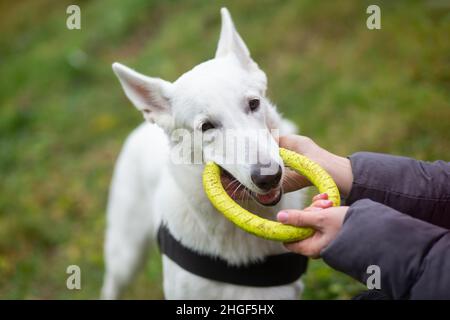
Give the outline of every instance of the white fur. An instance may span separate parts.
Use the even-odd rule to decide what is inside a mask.
[[[197,66],[172,83],[160,79],[147,77],[117,63],[112,66],[128,97],[151,123],[142,124],[128,138],[117,162],[109,196],[107,229],[105,245],[106,272],[101,296],[106,299],[118,299],[145,259],[149,243],[154,239],[159,225],[164,222],[174,236],[186,246],[198,252],[220,257],[235,265],[243,265],[250,262],[262,260],[265,256],[286,251],[280,243],[261,239],[247,233],[236,227],[213,208],[203,191],[201,176],[204,166],[192,164],[174,164],[170,159],[171,144],[167,136],[176,128],[185,128],[193,132],[199,129],[205,118],[220,122],[221,128],[212,129],[212,138],[202,146],[202,153],[218,147],[214,136],[224,129],[262,129],[279,128],[281,134],[293,133],[295,126],[287,120],[282,120],[275,108],[265,97],[267,81],[265,75],[251,58],[247,48],[235,29],[228,11],[222,8],[222,27],[221,36],[215,58]],[[164,292],[167,299],[299,299],[302,287],[299,281],[289,285],[265,288],[247,287],[221,283],[196,276],[182,269],[163,255]],[[264,207],[255,202],[245,203],[246,208],[274,220],[276,212],[283,208],[297,208],[303,206],[302,192],[295,192],[283,196],[279,204],[273,207]],[[225,168],[244,185],[255,192],[260,190],[251,182],[249,166],[244,164],[233,164]],[[268,158],[272,162],[282,164],[275,140],[271,137],[268,152],[261,151],[261,156]],[[253,96],[261,99],[260,111],[250,114],[245,111],[246,101]]]

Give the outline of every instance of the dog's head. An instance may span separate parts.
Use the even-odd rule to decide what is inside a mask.
[[[235,198],[241,198],[246,194],[251,194],[260,204],[269,205],[278,202],[281,196],[280,184],[283,171],[283,163],[278,152],[278,145],[270,130],[278,127],[279,117],[274,107],[265,96],[267,85],[267,79],[265,74],[252,59],[244,42],[237,32],[227,9],[221,8],[222,26],[217,50],[214,58],[201,64],[184,74],[173,83],[157,78],[148,77],[138,73],[118,63],[113,63],[113,69],[118,77],[127,96],[143,114],[146,120],[157,123],[170,135],[173,131],[182,128],[192,134],[199,133],[201,137],[201,144],[194,144],[194,152],[200,151],[205,161],[211,160],[219,163],[224,170],[222,179],[227,191]],[[230,145],[230,141],[244,141],[239,147],[223,148],[226,144]],[[236,155],[241,161],[236,162]],[[235,160],[229,161],[230,157]]]

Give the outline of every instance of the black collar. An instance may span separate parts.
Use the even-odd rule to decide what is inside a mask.
[[[175,239],[166,226],[162,224],[158,231],[158,242],[160,251],[185,270],[202,277],[213,280],[232,284],[259,287],[265,287],[285,285],[289,284],[299,279],[302,274],[306,271],[307,265],[307,258],[303,256],[291,253],[287,253],[268,256],[262,262],[239,266],[231,266],[224,260],[218,257],[213,257],[208,255],[200,254],[186,247],[181,243]]]

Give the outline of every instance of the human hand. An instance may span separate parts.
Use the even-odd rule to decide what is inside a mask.
[[[301,254],[312,258],[316,258],[320,257],[320,252],[335,239],[343,223],[344,219],[349,207],[344,206],[336,207],[332,207],[333,203],[329,200],[327,194],[319,194],[313,198],[313,203],[308,207],[303,210],[284,210],[279,212],[277,216],[278,221],[282,223],[300,227],[310,227],[316,230],[314,235],[304,240],[284,244],[287,249],[295,253]]]
[[[351,167],[350,160],[344,157],[341,157],[331,153],[317,145],[313,140],[305,136],[293,135],[279,136],[279,146],[293,151],[303,155],[320,165],[323,169],[329,173],[335,182],[341,194],[347,196],[350,192],[353,181],[353,175]],[[311,185],[311,183],[304,177],[291,170],[286,170],[283,181],[283,188],[284,192],[291,192]]]

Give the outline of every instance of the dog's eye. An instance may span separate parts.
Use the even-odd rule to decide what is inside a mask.
[[[214,129],[215,127],[212,123],[208,121],[209,122],[204,122],[201,127],[202,132],[205,132],[211,129]]]
[[[260,104],[260,100],[256,98],[253,98],[249,100],[249,108],[251,112],[255,111],[259,108]]]

